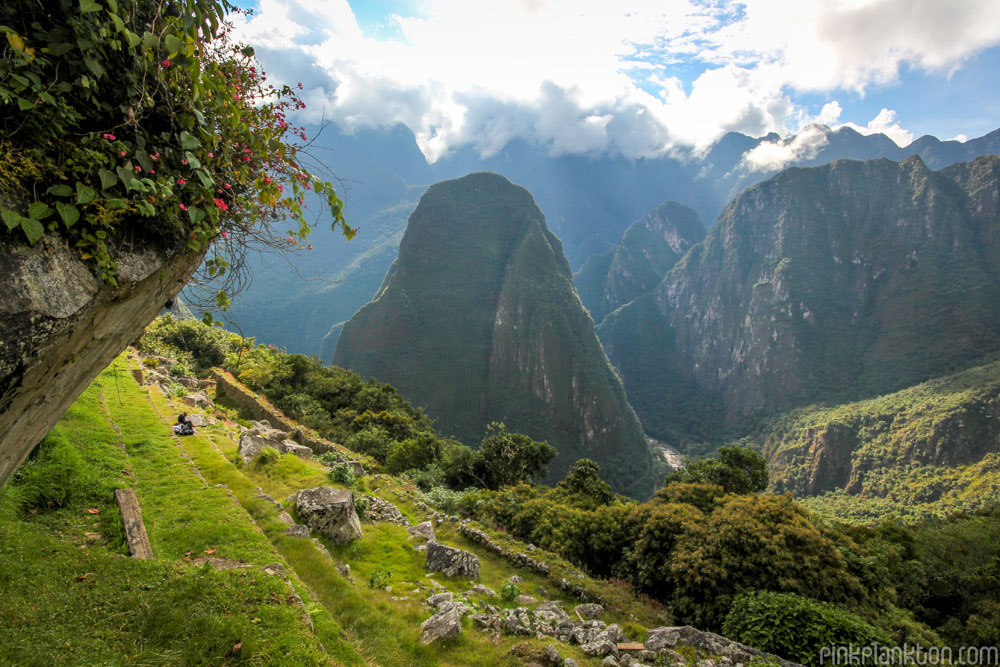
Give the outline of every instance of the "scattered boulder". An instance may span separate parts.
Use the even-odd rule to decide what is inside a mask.
[[[594,603],[579,604],[574,608],[574,612],[581,618],[584,620],[590,620],[598,618],[604,613],[604,609],[602,605]]]
[[[434,530],[433,523],[430,521],[426,521],[416,525],[408,527],[407,531],[412,535],[423,537],[429,542],[436,542],[436,536]]]
[[[311,536],[311,530],[308,526],[300,524],[294,524],[285,529],[285,535],[297,538],[303,538]]]
[[[456,609],[451,609],[437,613],[421,625],[422,631],[420,639],[421,643],[428,644],[450,637],[458,636],[462,631],[460,615]]]
[[[471,553],[434,542],[427,544],[427,553],[426,570],[431,571],[441,572],[447,576],[461,576],[472,579],[479,579],[480,573],[480,563],[478,557]]]
[[[496,592],[491,588],[482,584],[477,584],[477,585],[468,590],[466,594],[470,596],[476,596],[480,595],[487,596],[496,596]]]
[[[538,602],[537,598],[531,595],[523,594],[518,596],[518,603],[521,605],[525,605],[534,604]]]
[[[177,376],[173,378],[175,382],[181,384],[181,385],[191,389],[200,389],[200,381],[196,378],[188,376]]]
[[[362,463],[358,461],[347,461],[346,465],[347,464],[355,475],[357,477],[363,477],[366,473]]]
[[[381,498],[370,495],[365,495],[369,502],[368,507],[365,511],[364,516],[365,521],[373,523],[391,523],[404,526],[409,526],[409,522],[395,505]]]
[[[287,452],[291,453],[300,458],[307,460],[311,459],[313,451],[310,447],[300,445],[291,440],[286,440],[282,441],[282,447],[279,451]]]
[[[429,606],[434,607],[439,607],[442,603],[454,600],[454,595],[450,592],[444,592],[440,593],[432,594],[426,601]]]
[[[214,424],[215,420],[199,413],[193,413],[188,415],[188,419],[193,427],[202,427]]]
[[[269,439],[263,437],[252,429],[243,432],[240,438],[239,449],[239,454],[241,458],[245,463],[249,463],[255,459],[265,447],[272,447],[280,451],[281,445],[281,441]]]
[[[295,523],[291,515],[284,511],[282,511],[278,516],[279,520],[288,525],[292,525]]]
[[[311,528],[324,534],[335,544],[343,544],[362,537],[362,529],[354,505],[352,492],[344,489],[334,489],[328,485],[315,488],[303,490],[294,495],[295,507],[299,517]]]
[[[214,404],[204,391],[201,390],[187,395],[182,398],[182,401],[187,405],[207,410],[210,409],[214,409]]]

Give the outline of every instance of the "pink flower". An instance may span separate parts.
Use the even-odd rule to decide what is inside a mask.
[[[291,243],[295,243],[295,240],[290,234],[287,238],[287,240]]]
[[[102,135],[104,139],[108,140],[113,141],[116,139],[115,135],[107,133],[105,133]]]
[[[126,156],[126,152],[125,151],[121,151],[119,155],[123,157]]]
[[[188,211],[188,207],[182,203],[180,205],[179,203],[179,208],[184,211]]]
[[[140,172],[142,171],[141,166],[137,165],[134,166],[135,171]]]
[[[213,158],[214,157],[214,153],[210,152],[209,151],[208,156],[209,158]]]
[[[228,205],[221,199],[217,198],[213,198],[213,202],[220,211],[228,210]]]
[[[168,60],[170,59],[166,59],[161,62],[161,66],[165,68],[168,68],[171,64],[172,63]]]
[[[178,179],[177,180],[177,184],[182,186],[186,184],[186,180],[182,178]]]
[[[229,235],[228,232],[224,231],[223,230],[220,234],[222,238],[228,238]]]
[[[224,186],[225,189],[230,189],[231,187],[232,186],[228,183],[227,182]]]
[[[149,172],[151,174],[156,174],[155,169],[150,169]]]

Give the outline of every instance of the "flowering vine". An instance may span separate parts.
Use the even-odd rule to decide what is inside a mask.
[[[222,275],[254,244],[283,248],[295,247],[312,231],[303,206],[306,190],[320,194],[334,227],[350,239],[355,231],[346,224],[335,188],[303,165],[304,129],[290,125],[288,115],[305,107],[293,87],[270,84],[250,48],[233,42],[224,17],[235,8],[225,0],[46,0],[12,0],[0,6],[0,146],[30,203],[22,210],[0,207],[7,231],[21,234],[34,245],[46,232],[66,237],[109,283],[117,282],[112,250],[140,238],[182,241],[194,250],[212,249],[203,267],[210,278]],[[219,306],[229,301],[220,291]]]

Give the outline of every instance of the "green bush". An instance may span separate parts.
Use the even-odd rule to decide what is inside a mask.
[[[256,465],[259,467],[266,467],[274,464],[280,459],[281,453],[273,447],[267,446],[262,448],[255,460]]]
[[[346,463],[341,463],[333,466],[328,474],[329,479],[333,482],[341,484],[350,487],[354,485],[356,481],[356,476],[352,468]]]
[[[186,376],[190,375],[190,371],[182,364],[175,364],[169,371],[169,375],[173,377]]]
[[[370,498],[364,495],[356,494],[354,497],[354,504],[356,513],[360,519],[363,519],[370,506]]]
[[[522,589],[515,582],[508,580],[503,583],[500,594],[500,598],[502,602],[509,604],[516,602],[522,593]]]
[[[388,586],[391,579],[391,574],[388,570],[382,569],[376,569],[368,578],[368,586],[373,589],[380,590],[385,590]]]
[[[722,626],[722,632],[726,637],[805,665],[820,664],[820,651],[824,648],[851,644],[862,647],[876,643],[889,646],[890,639],[884,631],[870,625],[854,615],[838,607],[789,593],[779,593],[759,591],[742,595],[736,598]]]

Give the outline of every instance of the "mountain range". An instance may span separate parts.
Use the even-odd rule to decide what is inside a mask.
[[[738,192],[777,173],[749,160],[750,152],[764,144],[783,150],[793,159],[784,166],[821,164],[840,158],[865,159],[884,157],[897,161],[915,153],[932,169],[1000,151],[1000,130],[963,143],[924,136],[902,149],[882,134],[862,135],[847,127],[834,130],[820,126],[808,129],[810,151],[796,150],[803,134],[783,140],[776,135],[755,138],[736,133],[726,134],[704,154],[673,153],[654,159],[631,160],[618,156],[551,155],[545,146],[515,141],[487,158],[465,148],[428,165],[411,132],[402,125],[385,129],[360,129],[350,134],[333,126],[308,129],[310,158],[343,178],[339,186],[349,222],[360,228],[357,238],[347,245],[319,220],[311,240],[316,249],[294,254],[288,263],[264,255],[247,258],[256,278],[235,300],[229,316],[244,333],[299,353],[314,354],[329,362],[341,324],[372,297],[394,258],[407,218],[427,185],[478,171],[496,172],[530,190],[553,233],[560,238],[571,267],[578,272],[590,257],[613,251],[628,226],[670,199],[691,207],[708,226]]]

